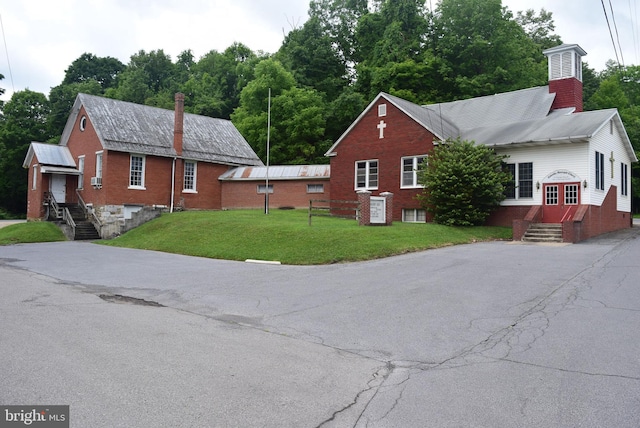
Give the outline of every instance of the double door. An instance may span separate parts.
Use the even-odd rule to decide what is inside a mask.
[[[544,184],[543,189],[543,223],[560,223],[572,218],[580,202],[580,182],[574,183],[552,183]]]

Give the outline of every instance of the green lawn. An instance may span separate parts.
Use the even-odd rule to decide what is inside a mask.
[[[15,224],[0,228],[0,245],[4,245],[22,243],[50,242],[59,241],[65,241],[66,239],[63,233],[57,226],[52,223],[46,222],[29,222],[25,223]]]
[[[100,242],[105,245],[154,250],[188,255],[231,260],[242,260],[251,259],[277,261],[287,264],[322,264],[366,260],[450,245],[497,239],[511,239],[511,228],[487,227],[457,228],[431,224],[412,224],[396,222],[390,227],[380,226],[366,227],[358,226],[355,220],[349,220],[325,217],[313,217],[312,226],[308,225],[307,210],[273,210],[267,215],[259,210],[235,210],[231,211],[194,211],[166,214],[115,239]]]

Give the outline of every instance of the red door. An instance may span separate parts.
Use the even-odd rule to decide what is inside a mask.
[[[580,202],[580,183],[554,183],[543,185],[543,223],[560,223],[572,218]]]

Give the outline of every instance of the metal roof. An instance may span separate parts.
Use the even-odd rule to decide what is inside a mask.
[[[24,167],[28,167],[33,157],[36,156],[39,164],[44,165],[67,167],[75,168],[76,166],[75,162],[68,148],[58,145],[41,143],[37,142],[32,142],[29,148],[23,164]]]
[[[177,156],[173,146],[175,117],[173,110],[169,110],[79,93],[64,131],[61,144],[65,146],[82,106],[97,133],[104,149],[124,152],[171,157]],[[215,118],[185,113],[183,131],[183,158],[195,160],[235,165],[263,165],[261,161],[244,138],[229,120]]]
[[[330,165],[290,165],[286,166],[278,165],[275,166],[270,166],[268,170],[268,175],[270,180],[289,180],[312,179],[330,179]],[[240,181],[244,180],[249,181],[265,180],[267,176],[267,167],[238,167],[230,170],[218,178],[221,180],[230,181]]]

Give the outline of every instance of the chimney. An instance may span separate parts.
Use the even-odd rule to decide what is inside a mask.
[[[184,110],[184,94],[180,93],[175,93],[175,108],[174,137],[174,148],[178,157],[182,156],[183,146],[183,132]]]
[[[583,112],[583,99],[582,66],[581,57],[587,54],[578,44],[564,44],[546,50],[542,52],[548,59],[549,88],[549,92],[555,94],[555,98],[551,109],[575,108],[575,112]]]

